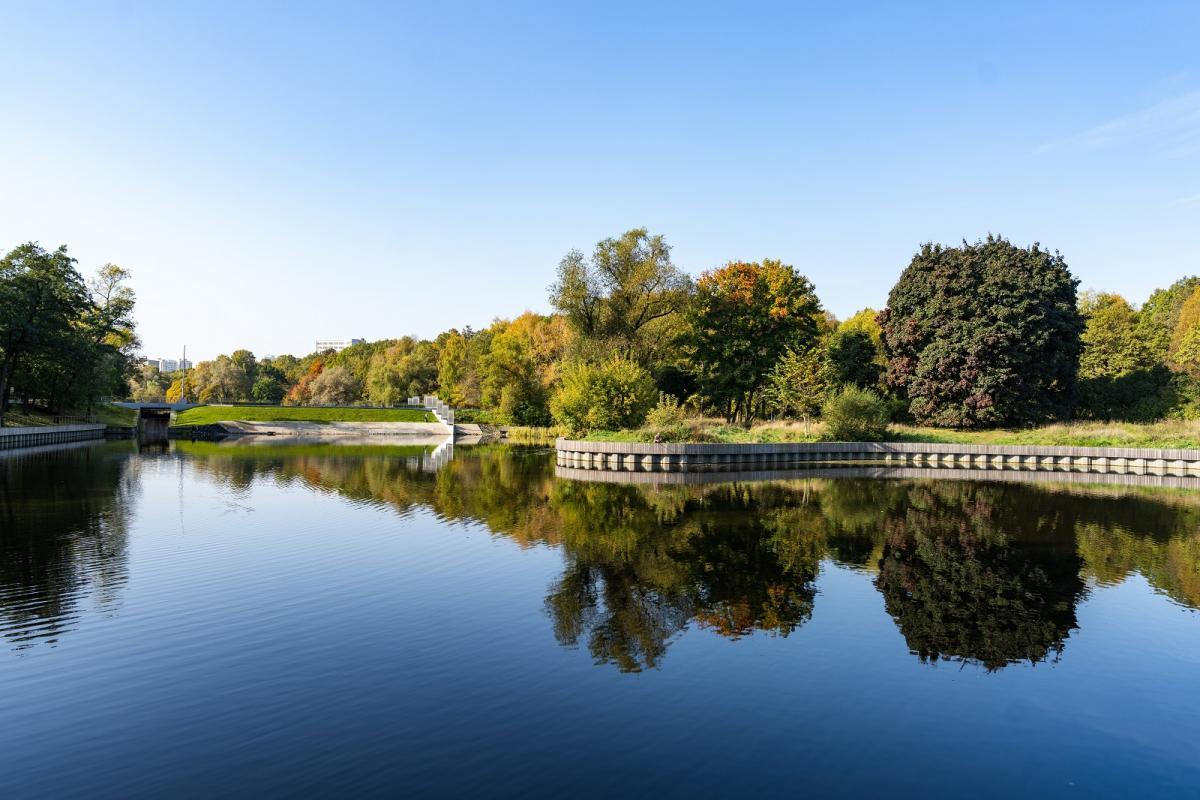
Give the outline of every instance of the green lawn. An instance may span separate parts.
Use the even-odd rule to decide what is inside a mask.
[[[173,423],[177,426],[207,425],[226,421],[271,422],[293,421],[322,423],[341,422],[437,422],[432,414],[423,410],[411,409],[330,408],[247,406],[201,406],[178,413]]]
[[[1027,429],[970,431],[896,425],[890,426],[886,440],[897,442],[1063,446],[1178,448],[1200,449],[1200,421],[1170,421],[1145,424],[1098,422],[1064,423]],[[824,428],[817,422],[806,428],[799,422],[771,422],[758,424],[750,429],[725,425],[721,420],[688,420],[685,425],[666,432],[665,442],[755,443],[821,441]],[[644,428],[636,430],[590,432],[586,439],[594,441],[652,442],[655,430]]]
[[[37,427],[61,424],[79,424],[88,416],[86,411],[80,411],[67,415],[62,421],[56,422],[56,416],[39,411],[25,413],[19,406],[10,409],[5,419],[5,426],[10,427]],[[131,409],[106,404],[93,409],[91,415],[97,423],[119,427],[132,427],[137,425],[137,412]]]
[[[135,427],[138,423],[138,414],[137,410],[111,405],[105,405],[96,410],[95,414],[98,422],[115,427]]]

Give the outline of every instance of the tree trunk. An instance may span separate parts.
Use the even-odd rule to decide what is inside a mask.
[[[0,427],[3,427],[6,413],[8,406],[9,384],[13,366],[13,361],[11,357],[5,359],[0,366]]]

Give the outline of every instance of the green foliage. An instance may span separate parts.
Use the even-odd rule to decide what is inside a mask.
[[[1076,306],[1076,283],[1063,258],[1038,247],[1019,248],[1004,239],[990,236],[985,240],[955,248],[927,244],[916,254],[889,295],[888,307],[881,315],[889,385],[909,398],[911,415],[920,423],[963,428],[1031,424],[1068,415],[1073,404],[1083,322]]]
[[[1138,316],[1138,334],[1154,363],[1167,363],[1172,337],[1177,327],[1182,306],[1200,285],[1200,277],[1192,276],[1180,279],[1167,288],[1154,291],[1141,309]]]
[[[1095,419],[1119,419],[1147,422],[1162,418],[1169,410],[1173,393],[1171,375],[1163,365],[1156,364],[1142,333],[1137,312],[1119,295],[1102,293],[1081,298],[1080,309],[1085,317],[1085,327],[1081,339],[1083,348],[1080,360],[1077,413],[1081,417]]]
[[[826,356],[830,382],[835,385],[853,385],[862,388],[878,388],[883,371],[881,352],[869,331],[842,326],[829,337],[826,346]]]
[[[251,397],[252,401],[275,405],[281,403],[284,395],[284,389],[280,382],[268,376],[264,375],[258,378],[252,388]]]
[[[766,393],[767,399],[777,411],[785,415],[798,415],[806,420],[817,414],[830,388],[829,374],[830,370],[825,348],[818,345],[801,350],[793,349],[788,350],[768,375]]]
[[[1177,322],[1169,344],[1167,361],[1171,368],[1194,377],[1200,377],[1200,286],[1180,305]]]
[[[19,246],[0,259],[0,424],[11,396],[42,401],[57,413],[69,408],[85,409],[101,397],[126,394],[126,381],[134,370],[133,352],[138,345],[133,324],[134,293],[128,286],[129,272],[110,263],[100,268],[94,279],[86,283],[64,246],[50,253],[33,242]]]
[[[731,422],[738,421],[748,426],[754,417],[771,371],[789,349],[804,351],[812,347],[818,336],[816,317],[820,314],[820,306],[811,283],[792,267],[777,260],[767,259],[760,263],[733,262],[720,269],[704,273],[697,283],[696,293],[688,315],[689,328],[688,339],[691,361],[705,399]]]
[[[558,380],[559,365],[570,343],[570,332],[562,316],[549,317],[528,312],[511,321],[498,321],[493,325],[489,351],[482,361],[483,382],[482,402],[485,407],[498,408],[508,423],[535,426],[546,425],[550,422],[549,399]]]
[[[550,406],[554,421],[576,434],[595,429],[630,428],[640,426],[655,403],[656,392],[653,382],[646,370],[631,360],[620,358],[614,358],[601,364],[573,363],[564,368],[561,386],[552,399]]]
[[[1145,343],[1139,334],[1137,314],[1124,298],[1116,294],[1103,293],[1086,298],[1080,307],[1086,321],[1081,337],[1082,350],[1079,366],[1079,378],[1119,377],[1147,367],[1153,363]]]
[[[873,391],[850,385],[844,387],[826,400],[822,407],[822,418],[825,428],[824,439],[832,441],[881,441],[887,436],[890,413],[886,402]]]
[[[629,230],[619,238],[605,239],[597,244],[589,260],[578,250],[570,251],[560,262],[556,281],[550,288],[550,302],[565,318],[583,346],[596,345],[592,356],[612,351],[648,367],[660,360],[664,349],[673,343],[673,323],[686,306],[691,289],[691,279],[670,261],[670,248],[661,235],[650,235],[645,228]]]
[[[686,411],[675,396],[664,393],[661,393],[657,404],[647,413],[645,423],[649,427],[658,429],[675,428],[681,426],[686,420]]]
[[[321,405],[346,406],[354,404],[361,396],[362,386],[346,366],[335,366],[325,370],[314,380],[311,390],[310,402],[314,405]]]
[[[365,372],[365,397],[371,404],[385,406],[405,404],[408,398],[432,393],[436,386],[437,374],[437,354],[431,342],[416,340],[410,336],[387,343],[386,347],[376,349],[371,356]]]

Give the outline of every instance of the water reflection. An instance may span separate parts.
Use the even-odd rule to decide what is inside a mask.
[[[0,632],[18,651],[38,643],[55,644],[62,633],[72,628],[85,601],[90,601],[103,613],[118,608],[122,590],[127,580],[128,515],[137,482],[130,469],[132,462],[125,452],[114,452],[112,447],[70,445],[37,452],[7,454],[0,458]]]
[[[344,458],[329,453],[269,461],[241,461],[230,480],[249,480],[257,469],[279,480],[298,480],[364,501],[385,503],[402,512],[428,507],[449,521],[474,521],[523,545],[543,543],[560,547],[566,560],[561,577],[549,588],[545,604],[560,643],[585,646],[596,661],[630,671],[659,666],[673,637],[692,624],[733,639],[756,633],[788,636],[813,616],[816,577],[824,559],[873,574],[884,604],[914,654],[925,661],[960,660],[996,670],[1010,663],[1058,658],[1076,624],[1076,607],[1092,582],[1109,585],[1137,572],[1181,605],[1200,607],[1200,492],[1140,488],[934,480],[820,479],[693,485],[638,485],[555,479],[551,457],[544,452],[498,447],[463,449],[437,474],[422,474],[395,460]],[[209,460],[204,467],[216,473],[233,466]]]
[[[627,672],[659,667],[677,634],[693,626],[733,640],[752,635],[790,636],[820,612],[816,584],[824,563],[858,571],[871,580],[913,655],[928,663],[953,659],[996,671],[1011,663],[1059,659],[1078,624],[1075,609],[1093,585],[1111,585],[1139,573],[1158,591],[1187,607],[1200,607],[1200,493],[1182,490],[917,479],[820,478],[661,487],[556,479],[552,454],[543,450],[484,445],[436,455],[432,447],[237,446],[176,442],[171,457],[183,460],[189,480],[205,479],[242,493],[261,480],[303,491],[322,491],[403,514],[430,509],[446,522],[474,522],[524,547],[551,545],[563,553],[562,573],[547,587],[544,604],[556,638],[564,646],[585,648],[595,661]],[[109,447],[0,460],[3,530],[0,534],[0,629],[18,648],[36,640],[52,641],[74,622],[81,599],[90,595],[104,608],[116,607],[126,576],[127,526],[143,456]]]

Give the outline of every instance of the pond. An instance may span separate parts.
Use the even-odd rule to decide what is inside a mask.
[[[1140,796],[1198,796],[1200,757],[1200,491],[1181,488],[841,476],[663,486],[559,479],[552,451],[491,445],[454,449],[178,442],[153,453],[120,442],[0,457],[0,765],[5,797],[156,797],[311,794],[350,796]]]

